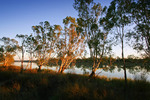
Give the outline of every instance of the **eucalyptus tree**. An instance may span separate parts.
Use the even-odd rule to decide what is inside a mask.
[[[52,58],[56,57],[59,51],[58,46],[57,48],[59,41],[60,37],[62,33],[62,27],[59,25],[55,25],[52,27],[51,28],[49,33],[47,33],[47,44],[48,50],[47,48],[48,58]]]
[[[28,36],[26,35],[19,34],[21,35],[17,34],[16,37],[20,39],[21,39],[21,45],[19,49],[19,52],[21,49],[21,56],[22,54],[21,63],[21,71],[22,73],[23,69],[24,55],[26,50],[25,51],[25,47],[26,43],[25,45],[26,42],[25,42]]]
[[[4,67],[10,66],[9,65],[15,60],[13,58],[17,52],[16,52],[19,46],[18,43],[19,42],[14,39],[11,39],[7,37],[4,37],[0,39],[1,43],[2,42],[0,46],[0,54],[3,59],[3,62],[2,60]]]
[[[59,57],[61,61],[61,66],[60,64],[59,71],[57,72],[62,73],[63,73],[64,70],[69,67],[69,66],[76,58],[81,56],[85,48],[84,43],[84,35],[80,33],[82,33],[82,30],[79,26],[78,28],[78,24],[75,19],[75,18],[70,17],[66,17],[63,21],[63,22],[65,26],[64,30],[64,34],[61,35],[58,46],[59,50],[59,54],[58,57]]]
[[[97,29],[97,32],[94,33],[96,34],[92,37],[90,43],[91,41],[91,47],[93,51],[93,59],[92,74],[91,72],[90,77],[95,77],[95,73],[98,68],[99,68],[101,63],[102,63],[103,57],[106,56],[111,53],[112,40],[110,40],[109,33],[107,32],[101,32],[101,31]]]
[[[101,24],[102,23],[99,23],[101,17],[105,15],[102,14],[104,13],[106,8],[102,8],[100,3],[94,3],[93,0],[75,0],[74,7],[78,12],[79,14],[79,23],[80,27],[82,27],[86,37],[86,41],[90,50],[90,55],[93,59],[93,63],[92,72],[90,76],[93,77],[95,76],[95,72],[99,67],[99,66],[101,63],[103,56],[106,55],[106,51],[108,50],[112,50],[110,48],[111,45],[109,43],[110,41],[108,40],[109,36],[108,37],[109,31],[101,31],[103,30]]]
[[[48,59],[51,57],[52,57],[53,54],[57,52],[54,51],[56,46],[55,45],[59,39],[59,38],[61,31],[61,27],[58,25],[53,26],[55,27],[50,26],[50,23],[47,21],[43,22],[45,23],[41,22],[40,25],[34,26],[32,26],[33,30],[36,34],[35,35],[36,45],[37,46],[35,50],[35,57],[37,58],[38,66],[39,66],[39,70],[41,70],[42,65],[47,63]]]
[[[127,0],[113,0],[110,5],[107,11],[107,13],[105,18],[103,18],[101,22],[104,24],[105,24],[105,29],[109,30],[110,31],[111,29],[112,34],[113,32],[117,40],[119,40],[121,43],[122,56],[124,72],[125,83],[127,86],[127,81],[126,68],[125,64],[124,51],[124,44],[125,34],[128,32],[127,25],[128,27],[131,22],[131,14],[127,11],[129,11],[128,8],[130,2],[127,2],[131,0],[129,0],[125,1]]]
[[[145,52],[145,56],[150,58],[150,1],[148,0],[133,0],[131,3],[130,11],[131,11],[133,21],[135,24],[134,31],[133,31],[127,35],[131,36],[129,37],[133,37],[134,41],[133,40],[133,45],[131,46],[135,47],[133,48],[139,51],[143,51]]]
[[[95,4],[92,9],[93,13],[95,13],[93,17],[94,21],[92,22],[94,22],[91,26],[90,31],[91,29],[91,38],[89,42],[91,46],[93,54],[93,59],[92,74],[91,72],[90,77],[95,77],[95,73],[96,71],[100,66],[100,65],[102,62],[104,56],[108,56],[108,54],[111,54],[111,49],[112,51],[111,47],[113,43],[112,41],[113,41],[110,33],[109,30],[106,30],[104,25],[101,23],[102,19],[106,17],[106,7],[102,8],[97,11],[97,6],[99,9],[99,4]],[[97,16],[97,15],[101,15],[102,16]]]
[[[97,24],[98,23],[98,19],[100,15],[100,13],[102,9],[101,5],[99,4],[101,3],[97,3],[97,4],[92,1],[94,0],[74,0],[75,2],[73,6],[74,6],[74,7],[78,12],[79,19],[78,17],[79,26],[82,27],[83,31],[84,35],[85,33],[85,37],[86,43],[87,43],[90,50],[90,55],[92,58],[93,54],[91,46],[90,41],[90,40],[93,34],[93,31],[92,33],[91,28],[93,24]]]
[[[35,36],[34,38],[32,34],[28,36],[25,42],[26,42],[25,48],[26,46],[26,51],[29,55],[30,69],[31,71],[32,67],[32,62],[34,57],[35,51],[37,47],[37,42],[35,38]]]

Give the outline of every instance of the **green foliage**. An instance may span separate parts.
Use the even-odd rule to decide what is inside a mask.
[[[36,38],[31,35],[29,35],[26,40],[27,41],[25,41],[27,45],[25,45],[26,49],[26,53],[27,51],[30,55],[32,57],[36,48],[37,48],[37,44],[36,46],[37,42],[36,39],[34,39]]]
[[[16,52],[19,47],[18,42],[14,39],[12,39],[5,37],[1,38],[0,40],[2,43],[0,46],[0,52],[1,60],[6,68],[6,66],[8,66],[13,62],[14,62],[13,56],[14,57],[16,53]]]
[[[150,57],[150,30],[149,32],[150,28],[150,12],[149,14],[150,10],[150,1],[148,0],[133,0],[131,3],[130,11],[132,12],[130,12],[132,15],[132,19],[133,23],[137,26],[135,26],[133,31],[128,33],[129,39],[132,37],[135,40],[131,40],[133,43],[134,44],[130,46],[134,46],[132,47],[139,52],[144,51],[145,54],[143,55],[146,57]]]
[[[28,50],[27,50],[30,54],[32,59],[33,55],[34,55],[35,58],[37,58],[38,65],[39,67],[40,65],[39,70],[42,65],[47,63],[48,59],[52,57],[52,55],[56,53],[57,52],[53,52],[57,50],[57,45],[56,43],[58,42],[61,32],[62,29],[60,25],[58,25],[50,26],[50,23],[47,21],[43,22],[40,22],[40,25],[32,26],[33,32],[35,32],[35,36],[34,37],[31,35],[28,37],[27,42],[29,44],[28,46]]]
[[[85,1],[87,0],[75,0],[74,7],[78,12],[79,19],[78,20],[80,26],[83,27],[83,33],[84,33],[86,37],[85,40],[88,45],[88,46],[90,50],[90,55],[93,59],[94,60],[93,67],[93,71],[95,72],[101,62],[101,59],[103,56],[108,54],[108,51],[110,54],[111,48],[111,44],[109,39],[110,39],[108,34],[109,34],[108,30],[104,30],[105,28],[103,24],[98,22],[102,20],[102,17],[99,21],[99,19],[102,15],[104,19],[105,17],[104,13],[106,9],[106,7],[102,8],[100,3],[94,3],[93,1],[87,2]],[[100,60],[97,59],[100,58]]]
[[[16,37],[17,39],[18,37],[21,41],[21,46],[17,49],[23,52],[22,53],[25,53],[25,48],[26,42],[25,42],[28,36],[27,35],[19,34],[21,35],[17,34]],[[22,54],[22,55],[23,55],[24,54]]]
[[[78,57],[80,57],[84,51],[85,48],[84,43],[84,35],[82,33],[82,29],[78,24],[78,19],[76,22],[76,19],[72,17],[68,16],[70,17],[66,17],[63,21],[64,25],[65,25],[64,29],[64,33],[62,35],[61,33],[61,38],[60,38],[58,46],[57,46],[59,50],[58,49],[58,53],[57,57],[61,60],[61,64],[59,68],[59,72],[63,72],[65,69],[69,67],[69,66],[73,61],[75,59]]]
[[[125,36],[129,30],[126,29],[126,28],[130,23],[131,25],[131,18],[130,9],[129,11],[128,6],[130,6],[130,4],[128,0],[113,0],[110,5],[108,9],[107,10],[106,15],[106,19],[105,17],[100,20],[103,25],[105,30],[111,31],[114,35],[114,40],[115,38],[117,43],[121,43],[122,59],[124,64],[123,68],[124,66],[124,73],[125,83],[127,86],[126,68],[125,64],[124,51],[124,42]],[[120,42],[117,41],[120,40]]]
[[[94,3],[93,0],[88,0],[90,1],[84,0],[75,0],[74,5],[73,5],[76,11],[77,9],[78,13],[79,19],[78,17],[77,21],[79,25],[82,29],[82,33],[85,37],[85,42],[87,43],[90,50],[90,55],[92,58],[93,54],[91,45],[93,44],[90,44],[92,40],[92,38],[96,33],[97,35],[97,31],[99,30],[98,20],[101,14],[102,8],[100,3]]]
[[[110,5],[108,9],[105,11],[107,11],[106,15],[107,16],[101,19],[101,23],[105,25],[105,29],[109,30],[113,28],[114,27],[124,27],[131,23],[131,17],[130,19],[131,15],[129,13],[128,9],[127,9],[129,5],[128,2],[127,0],[127,2],[123,0],[113,0]],[[116,29],[115,31],[117,31]]]
[[[73,5],[74,8],[79,12],[78,16],[82,18],[84,18],[88,17],[90,4],[94,3],[93,2],[93,0],[74,0],[75,2]],[[84,23],[84,25],[85,25],[85,24]]]

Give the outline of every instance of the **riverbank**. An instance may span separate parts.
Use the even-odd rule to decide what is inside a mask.
[[[42,70],[39,74],[36,69],[32,70],[25,70],[23,74],[20,74],[20,67],[12,66],[7,68],[0,67],[0,100],[69,100],[67,99],[74,100],[125,100],[124,89],[124,80],[115,78],[113,79],[107,79],[107,77],[97,77],[93,79],[92,79],[85,75],[67,74],[59,74],[53,71],[49,70]],[[145,81],[141,81],[135,80],[137,81],[128,80],[128,86],[127,90],[126,95],[127,100],[149,100],[150,90],[150,83]]]

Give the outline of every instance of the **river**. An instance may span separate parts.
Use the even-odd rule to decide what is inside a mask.
[[[141,77],[145,79],[150,82],[150,70],[144,69],[146,68],[142,68],[139,66],[135,66],[131,68],[127,68],[126,73],[127,71],[127,78],[130,79],[141,79]],[[124,71],[123,69],[116,66],[114,67],[107,67],[107,69],[99,69],[96,71],[96,75],[101,76],[103,76],[109,78],[124,78]],[[86,68],[82,66],[80,67],[72,66],[74,67],[71,67],[65,70],[64,73],[68,73],[81,74],[90,74],[92,70],[91,68]],[[50,67],[51,66],[42,66],[42,69],[50,69],[56,71],[58,71],[59,67],[58,66],[54,66]],[[24,69],[28,69],[29,68],[29,64],[28,62],[24,62]],[[38,69],[38,67],[36,63],[32,63],[32,68],[34,69]],[[14,62],[13,66],[14,65],[19,66],[21,65],[21,62]]]

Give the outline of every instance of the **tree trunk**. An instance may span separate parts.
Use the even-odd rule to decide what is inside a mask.
[[[92,48],[90,48],[90,58],[93,58]]]
[[[124,45],[123,36],[121,41],[122,43],[122,54],[123,66],[124,72],[125,84],[125,88],[127,88],[127,81],[126,68],[125,64],[124,51]]]
[[[61,65],[58,71],[58,73],[61,73],[62,67]]]
[[[23,60],[21,60],[21,74],[23,71]]]
[[[94,70],[92,70],[92,72],[89,77],[92,78],[94,78],[96,75]]]
[[[21,67],[21,73],[23,73],[23,67],[24,55],[23,46],[23,42],[22,45],[22,54]]]
[[[42,67],[42,65],[39,65],[39,67],[38,71],[40,72]]]
[[[63,73],[65,69],[64,66],[61,71],[61,73]]]
[[[32,54],[29,55],[31,55],[30,64],[30,71],[32,68]]]
[[[32,59],[30,62],[30,70],[32,70]]]
[[[7,66],[6,59],[4,59],[4,64],[3,65],[5,69]]]
[[[62,67],[61,65],[58,71],[58,73],[63,73],[63,72],[65,69],[64,64]]]
[[[92,68],[92,73],[90,74],[90,76],[89,76],[90,78],[94,78],[97,75],[95,74],[96,69],[95,68],[96,65],[95,64],[96,62],[94,61],[94,64]],[[94,59],[95,60],[95,59]]]

